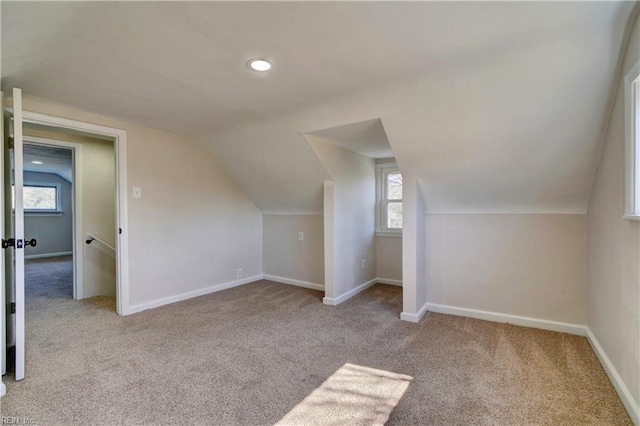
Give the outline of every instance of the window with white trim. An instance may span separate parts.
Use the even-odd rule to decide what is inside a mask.
[[[25,183],[23,189],[23,202],[25,212],[62,212],[61,199],[61,185],[56,183]],[[15,187],[12,185],[12,206],[15,210]]]
[[[383,163],[376,166],[377,180],[377,232],[390,234],[401,235],[402,229],[403,184],[402,175],[396,163]]]
[[[640,62],[638,62],[625,77],[625,99],[626,103],[625,108],[626,139],[625,160],[625,218],[632,220],[640,220]]]

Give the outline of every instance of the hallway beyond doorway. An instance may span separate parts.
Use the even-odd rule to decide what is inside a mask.
[[[65,256],[25,260],[25,287],[27,304],[30,309],[36,308],[43,303],[51,300],[68,299],[73,299],[73,264],[72,255]]]

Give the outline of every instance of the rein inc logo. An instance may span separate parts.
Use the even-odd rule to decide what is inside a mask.
[[[5,425],[36,425],[37,421],[34,419],[26,417],[4,417],[4,416],[0,418],[1,420],[0,424]]]

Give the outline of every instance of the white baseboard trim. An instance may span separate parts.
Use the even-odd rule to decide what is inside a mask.
[[[316,290],[324,291],[324,285],[298,280],[282,277],[264,274],[263,279],[280,283],[285,284],[306,288]]]
[[[402,280],[389,279],[385,278],[377,278],[377,283],[391,285],[398,286],[402,286],[403,284]]]
[[[419,323],[428,310],[428,303],[425,303],[418,311],[418,312],[414,314],[412,313],[402,312],[400,317],[401,319],[402,320],[415,323]]]
[[[636,401],[634,401],[633,396],[610,360],[599,343],[595,336],[589,328],[586,328],[587,336],[586,334],[588,340],[619,396],[632,421],[636,425],[640,425],[640,407]]]
[[[327,305],[335,306],[340,304],[354,296],[370,287],[377,282],[377,278],[376,278],[364,283],[353,289],[347,292],[336,298],[332,298],[326,297],[323,298],[323,303]]]
[[[24,256],[26,260],[44,258],[56,257],[63,256],[68,256],[73,254],[72,250],[67,252],[49,253],[40,254],[26,255]]]
[[[583,336],[587,336],[586,326],[540,319],[499,313],[437,304],[428,303],[427,310],[431,312],[461,316],[502,323],[507,323],[522,326]]]
[[[4,383],[0,381],[0,397],[5,395],[6,393],[6,389]]]
[[[174,303],[197,297],[232,288],[260,280],[264,277],[262,274],[257,275],[241,279],[204,288],[183,293],[158,299],[152,301],[130,306],[129,309],[128,314],[132,314],[140,312],[165,305]]]

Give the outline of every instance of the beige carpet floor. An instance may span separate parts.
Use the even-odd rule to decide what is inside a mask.
[[[1,416],[34,419],[39,425],[58,424],[106,425],[136,424],[267,425],[291,418],[322,390],[316,391],[346,364],[412,378],[386,422],[395,425],[539,424],[556,425],[596,424],[617,425],[632,424],[586,339],[582,337],[452,316],[428,313],[419,325],[400,321],[402,291],[399,287],[376,285],[337,307],[323,306],[320,292],[264,281],[259,282],[125,317],[116,316],[112,301],[101,297],[78,302],[50,291],[31,292],[27,306],[27,379],[17,383],[5,376],[8,394],[0,400]],[[336,410],[349,409],[340,401],[372,393],[369,388],[346,385],[351,395],[341,396],[339,385],[332,401]],[[351,418],[353,424],[367,424],[366,419]]]

